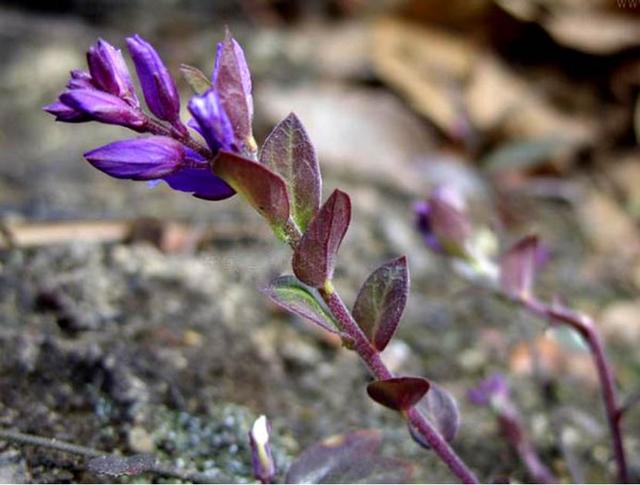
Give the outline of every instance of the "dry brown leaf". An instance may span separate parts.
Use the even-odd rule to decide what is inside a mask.
[[[545,28],[558,43],[587,53],[603,55],[615,53],[624,49],[640,45],[640,23],[636,17],[622,13],[611,13],[600,10],[567,10],[553,15],[543,24]]]
[[[613,339],[621,343],[632,345],[640,341],[640,300],[632,301],[618,301],[607,306],[602,313],[599,319],[599,325],[605,337]]]
[[[371,51],[374,68],[381,79],[407,99],[414,109],[431,120],[446,133],[458,135],[464,120],[462,109],[462,84],[469,74],[475,54],[473,46],[462,38],[438,29],[424,26],[393,18],[383,18],[373,26],[373,47]]]
[[[627,154],[617,155],[608,165],[609,168],[607,172],[611,177],[616,187],[624,199],[624,204],[626,209],[633,218],[640,219],[640,150],[636,150]]]
[[[637,257],[640,253],[640,240],[638,230],[632,219],[613,198],[598,190],[592,188],[577,206],[577,211],[582,230],[596,251],[607,257],[614,258],[618,260],[628,260]]]
[[[424,190],[420,177],[416,175],[413,163],[416,157],[433,150],[433,143],[429,132],[415,115],[408,110],[395,96],[385,92],[348,88],[332,84],[305,85],[304,87],[284,89],[280,86],[262,84],[260,93],[255,97],[262,102],[261,111],[274,125],[292,111],[298,115],[314,143],[323,167],[330,167],[347,176],[357,176],[359,180],[366,180],[372,183],[384,182],[407,190],[420,192]]]
[[[502,131],[507,137],[523,139],[552,138],[573,146],[580,146],[594,140],[595,128],[592,122],[575,117],[571,117],[559,111],[533,89],[531,85],[513,73],[497,59],[488,53],[476,59],[473,76],[466,94],[467,109],[473,125],[484,131]]]

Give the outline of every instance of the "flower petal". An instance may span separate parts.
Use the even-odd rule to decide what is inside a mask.
[[[166,176],[178,169],[185,159],[185,151],[183,145],[171,138],[160,136],[152,136],[152,137],[118,141],[86,153],[85,158],[95,167],[111,176],[118,178],[137,180],[152,180]]]
[[[209,200],[222,200],[232,196],[236,193],[230,186],[219,177],[213,174],[207,164],[203,164],[202,167],[190,167],[179,170],[162,178],[168,185],[175,190],[192,193],[194,197]]]

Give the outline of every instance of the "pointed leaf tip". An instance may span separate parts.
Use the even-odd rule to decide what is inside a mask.
[[[384,406],[394,410],[400,411],[405,410],[411,407],[421,400],[430,388],[430,384],[428,380],[420,377],[399,377],[383,380],[374,381],[367,386],[367,392],[371,399]]]
[[[309,222],[317,212],[320,206],[322,184],[319,166],[315,150],[307,133],[300,120],[294,113],[291,113],[274,128],[265,141],[260,157],[261,162],[268,166],[284,178],[288,185],[292,216],[294,221],[303,232],[306,228]]]
[[[409,276],[406,257],[402,256],[381,266],[370,275],[361,288],[353,308],[353,317],[377,350],[383,351],[395,333],[406,304],[409,285]]]
[[[349,226],[351,215],[351,204],[348,194],[336,189],[311,221],[294,252],[292,265],[296,276],[303,282],[313,287],[318,288],[322,287],[326,281],[332,278],[335,267],[337,252]]]
[[[316,290],[305,285],[290,274],[274,279],[266,289],[265,287],[262,291],[270,300],[279,306],[292,313],[308,320],[318,325],[324,329],[332,333],[338,333],[336,323],[322,302]]]
[[[180,69],[183,76],[196,95],[201,95],[208,91],[212,86],[211,82],[202,71],[195,67],[185,64],[181,64]]]
[[[267,220],[278,237],[285,239],[285,227],[289,218],[289,203],[285,181],[267,167],[254,161],[229,152],[221,151],[212,163],[215,174],[224,180],[235,190],[243,194],[251,205]]]
[[[536,274],[536,264],[539,248],[539,238],[533,234],[525,237],[512,246],[502,257],[500,263],[500,284],[504,292],[514,297],[527,298],[530,296]]]

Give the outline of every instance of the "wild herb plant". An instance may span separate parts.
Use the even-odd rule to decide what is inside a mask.
[[[592,318],[567,306],[559,295],[549,303],[540,300],[534,290],[535,276],[548,259],[550,251],[540,243],[537,236],[527,236],[518,241],[497,258],[491,258],[484,249],[480,231],[475,231],[466,209],[466,202],[452,187],[442,186],[433,190],[429,198],[416,206],[417,227],[427,245],[432,251],[449,259],[457,273],[470,282],[493,293],[497,297],[513,303],[531,314],[548,322],[550,326],[567,327],[576,333],[588,347],[596,370],[611,439],[611,447],[618,473],[618,480],[622,483],[630,483],[621,427],[621,422],[627,408],[621,404],[615,389],[615,378],[612,367],[606,355],[603,341]],[[513,406],[505,404],[507,395],[506,384],[495,378],[486,382],[476,390],[476,401],[484,400],[501,414],[512,414]],[[549,480],[550,476],[534,464],[540,481]],[[483,388],[486,396],[480,400]]]
[[[384,264],[373,272],[363,284],[352,310],[345,305],[332,282],[339,249],[351,221],[351,203],[348,194],[336,188],[322,204],[322,180],[315,150],[299,118],[292,113],[276,126],[259,150],[252,133],[253,104],[250,74],[243,51],[237,42],[228,34],[218,47],[211,79],[194,67],[182,65],[182,72],[196,93],[186,104],[191,117],[185,125],[180,117],[180,96],[174,80],[154,48],[137,34],[128,38],[127,43],[150,115],[143,110],[121,52],[101,38],[87,51],[88,71],[74,70],[65,90],[57,101],[43,108],[59,121],[74,123],[93,121],[123,126],[146,136],[117,141],[84,153],[88,162],[110,176],[155,184],[165,182],[173,189],[207,200],[221,200],[239,193],[269,224],[277,238],[291,247],[293,274],[277,277],[263,292],[273,302],[339,336],[346,347],[357,353],[375,379],[367,388],[368,395],[376,402],[402,414],[415,441],[433,450],[461,481],[474,484],[478,480],[446,440],[454,436],[458,422],[455,402],[445,391],[421,377],[392,375],[380,356],[396,331],[407,299],[409,276],[406,258],[400,257]],[[258,455],[269,458],[264,447],[265,423],[260,422],[251,437]],[[257,477],[265,482],[272,479],[273,471],[267,459],[263,462],[254,458]],[[354,463],[368,455],[379,443],[367,436],[359,453],[349,455]],[[416,405],[428,394],[437,397],[431,404],[431,421]],[[346,443],[356,439],[353,435],[345,437]]]

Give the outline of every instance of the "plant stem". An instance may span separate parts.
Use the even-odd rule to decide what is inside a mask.
[[[380,354],[370,343],[349,312],[342,300],[329,283],[320,292],[323,299],[341,326],[341,330],[353,340],[353,349],[360,356],[374,376],[380,380],[389,379],[393,376],[381,359]],[[412,407],[403,413],[410,424],[430,445],[438,456],[463,483],[479,483],[477,479],[467,466],[446,441],[431,424],[416,408]]]
[[[184,136],[154,120],[148,117],[146,128],[147,131],[155,135],[164,136],[176,139],[185,145],[201,155],[207,160],[211,158],[212,154],[210,150],[193,139],[188,133]]]
[[[629,478],[620,424],[622,411],[617,401],[613,372],[606,355],[603,343],[593,320],[579,315],[560,315],[549,305],[532,298],[516,300],[526,309],[537,316],[549,319],[557,324],[569,326],[581,334],[589,347],[597,372],[607,420],[609,425],[612,443],[612,448],[618,471],[618,480],[622,483],[629,483]]]
[[[5,441],[23,445],[41,447],[58,451],[90,458],[94,458],[112,455],[103,451],[58,440],[55,438],[50,438],[3,429],[0,429],[0,441]],[[154,463],[140,473],[152,473],[163,476],[196,483],[221,483],[228,482],[228,478],[217,474],[215,475],[199,472],[193,472],[180,470],[172,466],[159,463]]]

